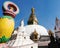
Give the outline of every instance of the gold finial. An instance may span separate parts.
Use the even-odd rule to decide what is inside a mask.
[[[13,11],[15,9],[12,7],[10,7],[10,11]]]
[[[34,13],[34,8],[31,9],[32,13],[33,15]]]
[[[36,33],[36,28],[34,31],[35,36],[36,35],[38,35],[37,31]]]

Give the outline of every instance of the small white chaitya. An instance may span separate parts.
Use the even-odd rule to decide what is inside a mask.
[[[30,39],[29,35],[25,32],[25,28],[24,28],[24,21],[21,21],[21,26],[19,27],[20,30],[19,29],[17,34],[17,38],[15,39],[14,44],[12,40],[11,44],[9,44],[11,47],[15,47],[15,48],[38,48],[38,44],[37,43],[35,43]],[[12,45],[11,45],[12,44]]]

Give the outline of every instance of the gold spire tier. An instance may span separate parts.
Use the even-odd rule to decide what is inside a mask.
[[[29,25],[34,24],[38,24],[38,21],[34,13],[35,11],[33,7],[31,10],[31,14],[27,24]]]

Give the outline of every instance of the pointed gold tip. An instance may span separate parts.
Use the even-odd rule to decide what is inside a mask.
[[[32,13],[33,15],[34,13],[34,8],[31,9]]]

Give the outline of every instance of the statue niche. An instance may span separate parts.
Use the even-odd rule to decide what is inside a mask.
[[[38,41],[38,33],[36,31],[36,30],[31,34],[30,39],[34,41]]]

